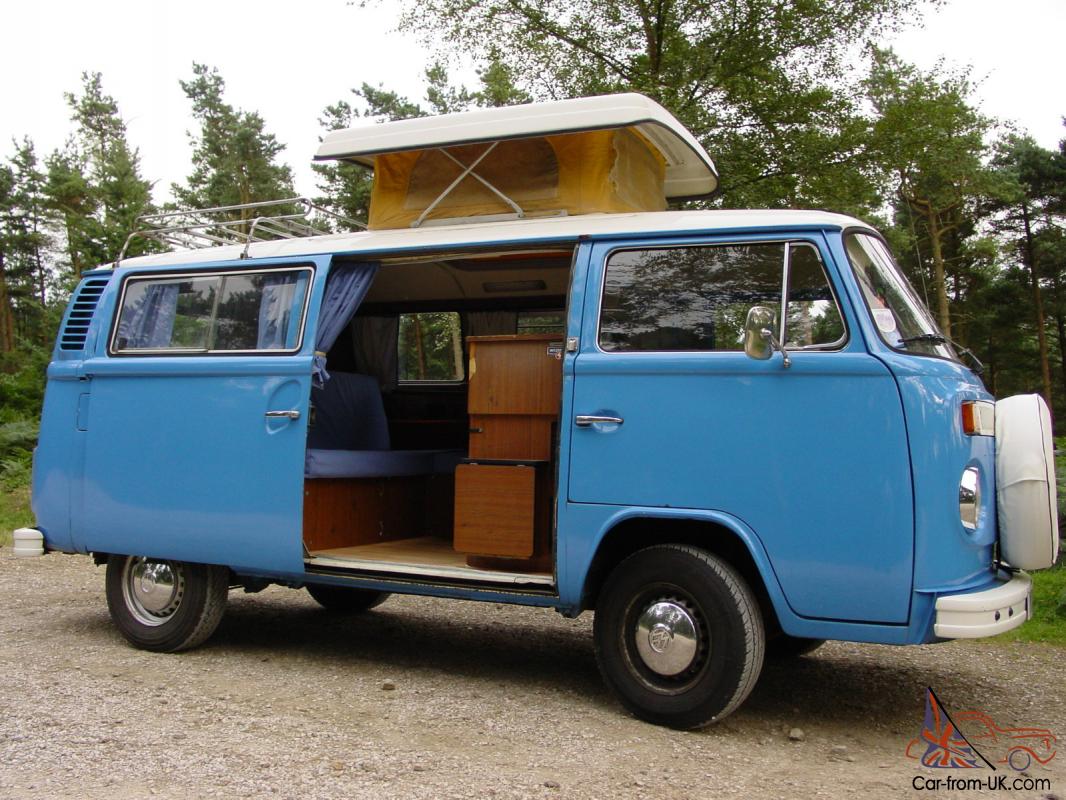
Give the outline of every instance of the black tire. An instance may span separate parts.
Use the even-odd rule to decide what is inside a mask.
[[[307,584],[306,589],[313,599],[328,611],[340,614],[352,614],[364,612],[374,608],[382,603],[389,597],[391,593],[372,590],[323,584]]]
[[[159,652],[173,652],[190,649],[201,644],[215,631],[224,613],[229,587],[229,570],[225,567],[131,556],[112,555],[108,558],[106,576],[106,597],[111,618],[122,635],[133,645],[139,648]]]
[[[783,633],[767,641],[766,649],[766,660],[783,660],[805,656],[825,644],[826,640],[809,638],[795,637]]]
[[[596,657],[606,683],[630,712],[646,721],[680,729],[698,728],[720,720],[737,708],[750,693],[762,669],[765,637],[759,605],[750,588],[732,566],[711,553],[686,545],[660,545],[641,550],[627,558],[611,572],[598,598],[594,622]]]

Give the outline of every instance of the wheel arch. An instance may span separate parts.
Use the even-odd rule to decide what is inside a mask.
[[[707,550],[731,564],[747,582],[758,599],[769,635],[780,631],[779,614],[788,611],[786,602],[762,544],[754,532],[739,520],[728,515],[711,512],[694,513],[686,511],[663,509],[642,509],[623,512],[609,521],[598,540],[586,573],[581,593],[581,610],[594,610],[599,592],[612,569],[630,555],[646,547],[659,544],[685,544]]]

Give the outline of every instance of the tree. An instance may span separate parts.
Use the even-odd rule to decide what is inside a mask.
[[[958,233],[971,217],[975,202],[1004,190],[984,162],[987,151],[984,139],[992,124],[967,102],[972,89],[964,74],[939,78],[900,61],[890,50],[874,49],[872,70],[865,85],[875,113],[872,144],[879,163],[885,166],[885,179],[906,212],[914,215],[930,250],[938,323],[947,337],[953,335],[945,250],[950,235]]]
[[[1039,147],[1031,138],[1011,134],[998,143],[994,164],[1006,190],[990,204],[990,211],[996,214],[994,221],[995,229],[1009,239],[1009,246],[1014,250],[1027,273],[1037,338],[1039,362],[1044,397],[1050,406],[1052,399],[1052,389],[1043,292],[1041,281],[1044,276],[1054,276],[1053,282],[1057,290],[1061,288],[1060,277],[1061,268],[1050,255],[1056,254],[1060,231],[1053,225],[1054,208],[1061,195],[1062,175],[1053,152]],[[1060,351],[1066,343],[1066,327],[1059,311]]]
[[[38,167],[38,162],[32,142],[28,138],[15,143],[15,152],[0,172],[0,351],[7,352],[14,349],[18,339],[36,339],[40,333],[43,310],[47,302],[48,272],[44,254],[49,244],[45,216],[44,176]]]
[[[189,134],[194,146],[193,169],[185,186],[174,184],[171,189],[178,202],[188,208],[200,208],[234,205],[289,198],[295,194],[291,169],[277,160],[284,148],[272,134],[266,132],[264,119],[257,113],[236,109],[223,100],[225,84],[217,69],[194,63],[192,80],[181,82],[182,89],[192,103],[193,115],[200,127],[198,132]],[[243,210],[236,218],[248,220],[255,215],[253,211]]]
[[[126,126],[115,100],[103,91],[101,73],[83,73],[81,94],[66,93],[65,97],[70,108],[75,130],[65,147],[48,157],[46,190],[50,207],[66,239],[66,255],[71,268],[70,280],[75,280],[82,270],[117,259],[131,231],[136,230],[138,217],[153,210],[151,199],[151,183],[140,176],[139,153],[128,143]],[[131,240],[129,255],[136,255],[147,251],[149,244],[143,239]]]
[[[850,52],[923,4],[920,0],[738,0],[728,3],[705,0],[493,0],[473,4],[467,0],[422,0],[408,3],[402,24],[455,52],[482,58],[495,55],[521,88],[537,98],[563,98],[632,90],[651,96],[679,117],[707,148],[721,168],[723,201],[733,206],[830,206],[845,210],[869,208],[876,199],[867,178],[866,125],[848,85]]]

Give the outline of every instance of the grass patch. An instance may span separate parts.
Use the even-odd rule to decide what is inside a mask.
[[[1053,568],[1032,573],[1033,583],[1033,617],[1020,627],[989,641],[1020,641],[1043,642],[1066,646],[1066,566],[1061,562]]]
[[[7,489],[0,490],[0,546],[10,546],[12,542],[12,531],[17,528],[33,525],[34,519],[30,508],[30,489],[28,485]]]

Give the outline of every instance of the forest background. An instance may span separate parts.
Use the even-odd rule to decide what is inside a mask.
[[[425,73],[425,96],[411,99],[381,83],[364,82],[320,112],[321,132],[384,120],[623,91],[638,91],[657,100],[687,125],[716,161],[722,181],[715,198],[688,206],[723,208],[823,208],[859,216],[885,232],[903,268],[947,335],[984,364],[983,380],[996,396],[1038,391],[1050,402],[1057,420],[1066,420],[1066,141],[1048,150],[1017,126],[983,115],[975,99],[975,82],[966,68],[918,68],[881,44],[891,32],[938,5],[935,0],[423,0],[402,5],[400,29],[419,36],[435,59]],[[260,113],[235,104],[218,69],[193,63],[181,87],[189,103],[192,155],[186,180],[172,184],[161,205],[152,198],[161,194],[129,140],[126,121],[100,73],[88,70],[65,97],[70,113],[69,137],[60,148],[40,153],[29,136],[13,140],[0,162],[0,532],[29,523],[28,482],[47,365],[61,314],[81,271],[114,260],[142,214],[174,208],[199,208],[293,197],[293,170],[282,158],[284,148]],[[347,217],[365,221],[371,175],[353,164],[315,165],[318,204]],[[476,80],[469,87],[452,81],[448,72],[458,56],[477,65]],[[133,240],[131,255],[153,247],[146,239]]]

